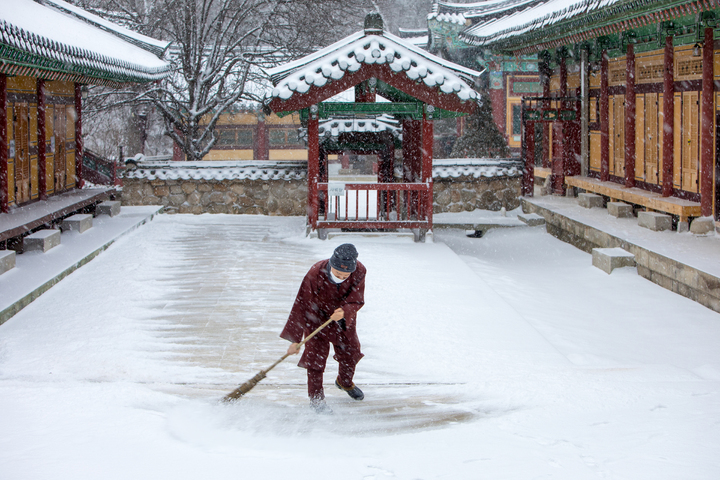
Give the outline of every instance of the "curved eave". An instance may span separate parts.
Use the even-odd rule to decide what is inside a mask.
[[[4,72],[22,69],[35,69],[41,78],[83,78],[83,83],[104,84],[147,83],[165,78],[170,72],[170,64],[157,68],[150,68],[111,58],[80,48],[68,46],[28,32],[0,19],[0,67]]]
[[[312,87],[305,93],[296,93],[286,101],[276,96],[266,106],[272,111],[278,114],[285,112],[298,111],[326,100],[364,81],[374,77],[422,102],[444,110],[471,114],[475,111],[477,103],[475,99],[462,100],[455,94],[442,92],[436,87],[428,87],[422,81],[418,82],[409,79],[403,72],[395,73],[386,65],[370,65],[364,64],[358,71],[344,75],[341,79],[331,82],[321,87]]]
[[[670,1],[636,0],[619,2],[614,5],[593,9],[593,4],[601,3],[596,0],[587,0],[573,6],[579,12],[570,18],[552,22],[554,19],[568,14],[567,10],[559,11],[527,23],[486,36],[479,36],[468,33],[469,28],[459,34],[459,38],[470,45],[487,47],[495,51],[517,55],[526,55],[568,44],[582,42],[600,36],[613,34],[682,17],[720,8],[720,0]]]

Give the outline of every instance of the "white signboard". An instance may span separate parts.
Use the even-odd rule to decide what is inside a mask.
[[[9,158],[14,158],[15,156],[15,140],[10,140],[9,145],[9,150],[8,154]]]
[[[345,183],[339,182],[329,182],[328,185],[328,195],[331,196],[343,197],[346,193],[345,187]]]

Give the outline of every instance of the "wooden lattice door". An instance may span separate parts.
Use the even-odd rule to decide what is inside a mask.
[[[30,180],[29,132],[29,109],[27,103],[19,103],[14,105],[14,126],[13,124],[15,147],[15,179],[16,203],[21,204],[29,201],[31,197]]]
[[[66,148],[66,111],[64,105],[55,105],[54,112],[54,126],[53,137],[55,142],[54,157],[54,175],[55,193],[65,190],[66,184],[67,161]]]
[[[616,95],[610,98],[609,107],[609,116],[611,120],[609,127],[610,145],[609,144],[610,154],[610,173],[618,177],[624,177],[625,171],[625,109],[625,95]]]
[[[699,92],[695,91],[683,92],[682,99],[682,136],[681,153],[682,157],[681,174],[681,189],[690,192],[699,192],[700,150],[700,115]]]

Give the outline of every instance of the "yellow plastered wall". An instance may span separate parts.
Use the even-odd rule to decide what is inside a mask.
[[[254,157],[252,149],[213,149],[202,159],[205,161],[226,161],[249,160],[253,160]]]
[[[308,153],[307,149],[300,148],[296,149],[269,149],[269,160],[302,160],[307,161],[308,157]]]

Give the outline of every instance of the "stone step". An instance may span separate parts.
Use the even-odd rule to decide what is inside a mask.
[[[615,217],[620,218],[629,218],[633,217],[633,206],[629,204],[622,202],[608,202],[607,205],[608,214]]]
[[[12,250],[0,250],[0,275],[14,268],[16,264],[16,252]]]
[[[578,196],[578,205],[579,205],[585,208],[602,208],[604,205],[604,198],[600,195],[595,194],[591,193],[580,193]]]
[[[43,253],[61,244],[61,234],[60,230],[48,229],[44,229],[27,236],[23,240],[23,249],[26,251],[42,251]]]
[[[96,210],[96,215],[105,214],[111,217],[115,216],[120,214],[121,210],[121,201],[104,201],[97,205]]]
[[[669,215],[657,212],[638,212],[638,225],[651,230],[656,231],[670,230],[672,227],[672,217]]]
[[[628,267],[632,267],[636,265],[635,256],[621,248],[594,248],[592,251],[592,265],[604,271],[609,274],[616,268]]]
[[[93,216],[89,214],[75,214],[63,220],[61,227],[61,231],[77,231],[80,233],[82,233],[89,229],[93,227]]]
[[[545,218],[540,215],[533,213],[521,213],[517,215],[518,219],[523,222],[529,226],[537,226],[546,224]]]
[[[715,231],[715,222],[713,217],[699,217],[694,219],[693,219],[690,225],[690,232],[696,234],[701,235],[705,235]]]

